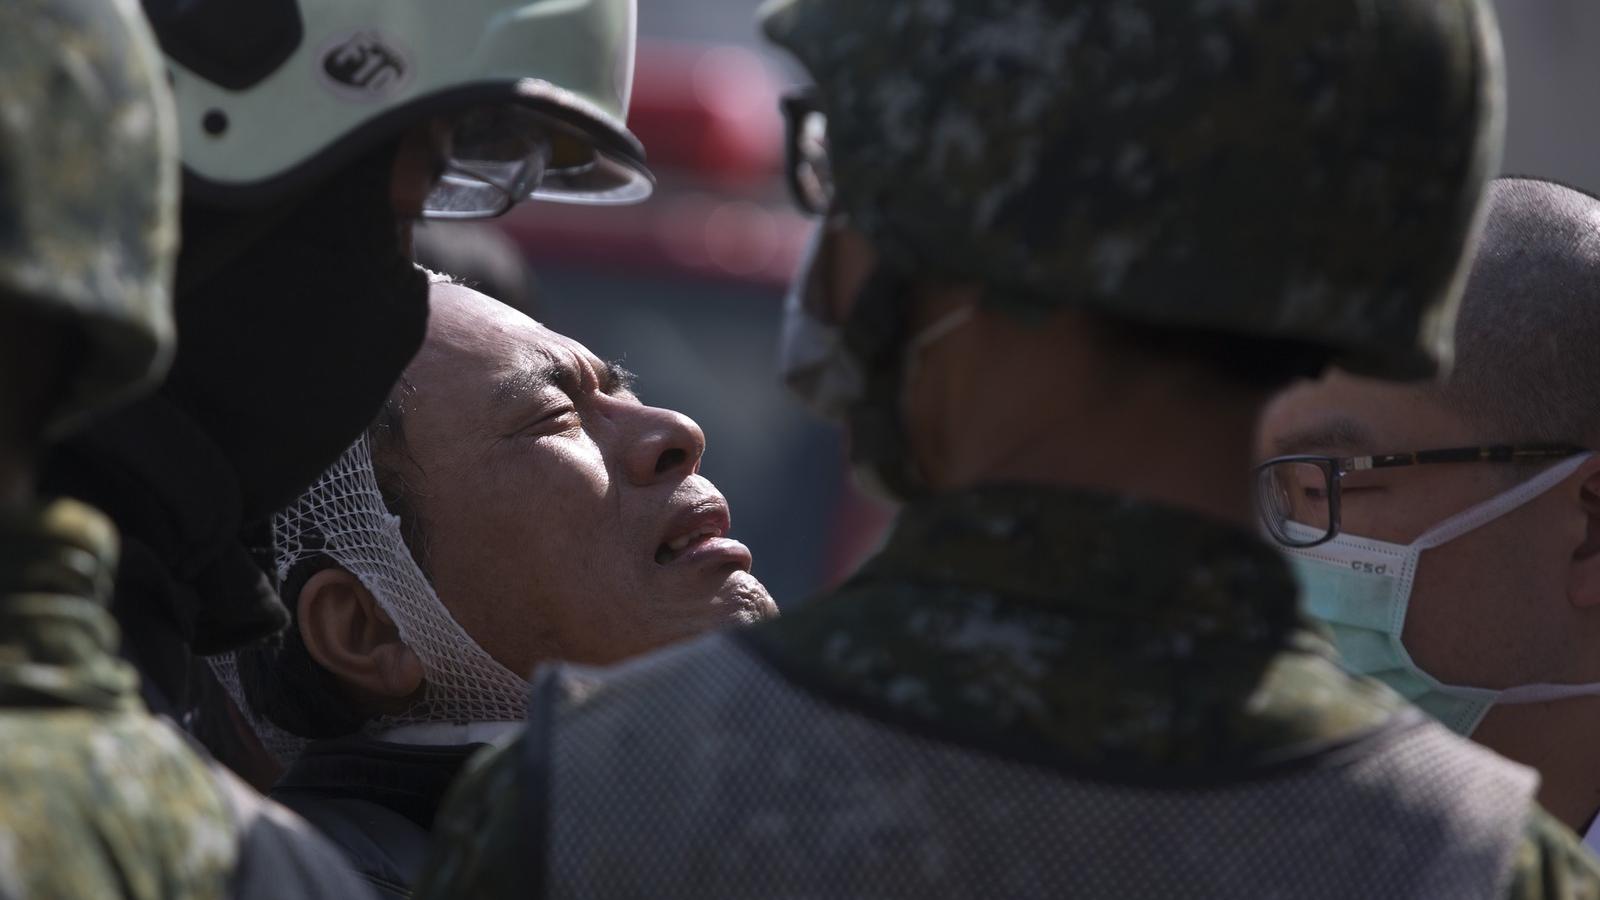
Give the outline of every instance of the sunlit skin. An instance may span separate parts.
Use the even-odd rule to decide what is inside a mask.
[[[1600,681],[1600,541],[1600,459],[1592,459],[1555,488],[1504,516],[1421,555],[1402,638],[1415,663],[1446,683],[1496,688],[1536,682],[1583,683]],[[1257,442],[1258,457],[1294,454],[1352,456],[1518,442],[1519,435],[1488,435],[1422,389],[1337,374],[1287,390],[1268,407]],[[1345,476],[1341,512],[1343,532],[1400,544],[1410,543],[1438,522],[1502,492],[1535,470],[1467,462],[1362,471]],[[1545,773],[1540,801],[1571,826],[1581,829],[1600,801],[1600,781],[1578,788],[1559,774],[1571,768],[1593,773],[1593,749],[1600,740],[1600,698],[1580,698],[1553,703],[1494,707],[1472,737]]]
[[[752,559],[746,547],[727,536],[731,520],[724,498],[698,473],[706,439],[696,423],[677,413],[643,405],[631,391],[629,374],[598,359],[582,345],[479,293],[440,284],[431,290],[428,339],[404,376],[416,388],[405,398],[405,451],[384,461],[403,469],[416,515],[426,524],[428,573],[444,605],[482,648],[513,672],[528,674],[541,662],[557,659],[595,665],[611,663],[724,626],[749,624],[778,613],[764,587],[750,573]],[[405,709],[423,685],[424,668],[365,586],[343,569],[328,569],[309,579],[296,599],[300,631],[311,657],[337,677],[349,700],[372,713]],[[392,167],[391,200],[405,247],[450,154],[449,122],[434,118],[402,136]]]
[[[404,377],[415,388],[405,407],[406,471],[427,534],[427,564],[439,596],[462,626],[490,655],[515,672],[530,673],[537,663],[555,658],[587,664],[612,663],[719,627],[752,623],[776,613],[772,600],[752,574],[749,550],[728,536],[727,506],[713,485],[698,473],[706,436],[683,414],[642,405],[619,372],[579,344],[472,290],[442,284],[433,288],[428,338]],[[362,684],[369,693],[403,693],[403,679]],[[705,533],[675,553],[670,543],[694,533]]]

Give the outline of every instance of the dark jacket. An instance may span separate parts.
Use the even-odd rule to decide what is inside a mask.
[[[467,759],[484,744],[429,746],[388,743],[361,737],[314,742],[305,750],[275,786],[270,796],[311,823],[345,853],[353,867],[385,898],[407,898],[425,859],[434,818],[446,791]]]

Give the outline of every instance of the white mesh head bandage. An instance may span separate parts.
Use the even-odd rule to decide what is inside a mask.
[[[280,585],[299,562],[323,554],[359,578],[394,623],[402,640],[416,653],[425,671],[425,687],[421,700],[402,714],[385,716],[368,724],[368,731],[378,732],[400,725],[423,722],[475,722],[517,720],[525,716],[527,682],[492,658],[452,617],[416,563],[402,536],[400,519],[385,508],[373,468],[368,439],[364,434],[295,503],[273,517],[276,571]],[[269,748],[281,759],[292,758],[305,743],[254,714],[242,697],[232,656],[217,659],[216,672]]]

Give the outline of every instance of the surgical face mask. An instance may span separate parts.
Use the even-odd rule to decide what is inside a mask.
[[[860,362],[845,348],[841,326],[824,319],[817,311],[831,309],[821,273],[824,268],[826,229],[820,226],[815,231],[806,249],[800,269],[785,298],[779,345],[779,372],[788,388],[817,415],[827,420],[844,423],[851,405],[861,399],[864,392],[865,376]]]
[[[1315,547],[1284,550],[1300,578],[1305,609],[1330,628],[1346,669],[1378,679],[1458,733],[1469,736],[1493,705],[1542,702],[1600,693],[1600,684],[1528,684],[1500,690],[1445,684],[1424,671],[1412,660],[1401,639],[1419,559],[1423,551],[1439,546],[1507,514],[1549,490],[1570,476],[1593,454],[1584,454],[1567,460],[1509,490],[1435,525],[1407,546],[1343,534]],[[1314,538],[1311,529],[1289,522],[1288,528]]]
[[[832,231],[825,225],[814,234],[801,269],[786,298],[779,350],[779,370],[788,387],[817,415],[850,428],[850,453],[859,483],[867,492],[895,502],[919,497],[926,485],[915,465],[903,422],[902,394],[924,349],[973,317],[970,306],[954,310],[908,338],[904,334],[905,279],[895,270],[877,262],[858,290],[849,323],[834,321],[835,311],[845,306],[829,293],[835,289]]]
[[[779,345],[779,370],[784,382],[813,412],[830,421],[845,422],[851,405],[861,399],[865,391],[866,376],[861,362],[846,348],[842,325],[828,321],[821,312],[839,308],[828,295],[828,228],[817,227],[805,252],[800,270],[785,297]],[[923,350],[971,320],[976,309],[969,305],[946,313],[905,342],[902,384],[909,384]]]

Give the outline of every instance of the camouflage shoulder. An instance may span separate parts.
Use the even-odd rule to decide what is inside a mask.
[[[7,748],[0,764],[0,897],[123,897],[138,900],[204,900],[225,896],[237,853],[231,819],[206,767],[174,729],[140,711],[101,711],[78,709],[12,708],[0,710],[0,746]]]
[[[1511,900],[1600,900],[1600,861],[1582,844],[1574,833],[1536,804],[1526,826],[1522,845],[1518,848],[1507,897]]]
[[[438,900],[457,897],[496,898],[526,898],[529,894],[529,856],[531,839],[524,828],[526,802],[522,772],[527,736],[525,732],[509,743],[480,750],[469,762],[449,792],[435,820],[432,847],[423,874],[412,894],[414,900]]]

